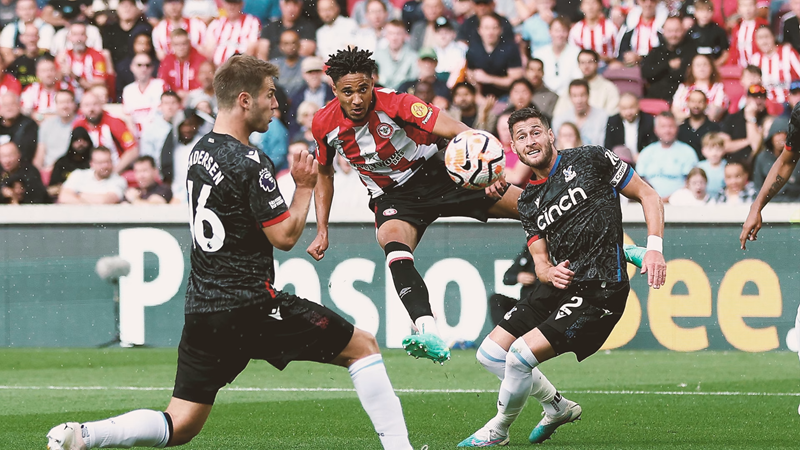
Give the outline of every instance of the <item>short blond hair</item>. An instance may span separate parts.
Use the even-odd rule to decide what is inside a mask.
[[[708,147],[724,147],[724,140],[722,137],[721,133],[711,132],[702,137],[701,143],[703,148]]]

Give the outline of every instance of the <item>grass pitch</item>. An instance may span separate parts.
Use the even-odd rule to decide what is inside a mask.
[[[562,356],[539,367],[567,397],[582,404],[584,420],[564,426],[540,448],[565,449],[796,449],[800,440],[800,419],[798,415],[800,367],[796,353],[780,352],[753,354],[734,352],[705,352],[684,354],[671,352],[618,351],[596,354],[579,365],[571,354]],[[26,450],[46,448],[45,432],[60,422],[97,420],[138,408],[164,409],[169,399],[175,371],[176,350],[161,349],[68,350],[64,349],[1,349],[0,354],[0,450]],[[293,363],[282,373],[263,362],[252,362],[231,387],[221,392],[205,430],[186,449],[380,449],[380,444],[343,368],[307,363]],[[407,357],[402,351],[383,351],[388,371],[402,402],[411,438],[416,449],[427,443],[431,449],[452,449],[494,415],[498,381],[479,366],[472,351],[456,351],[445,367]],[[511,448],[531,447],[526,438],[540,417],[541,407],[532,399],[511,431]]]

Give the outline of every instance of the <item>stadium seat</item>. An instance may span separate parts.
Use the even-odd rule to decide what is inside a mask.
[[[724,90],[730,100],[729,113],[733,114],[739,110],[738,106],[740,99],[744,92],[744,90],[740,82],[741,73],[743,69],[738,66],[730,65],[719,67],[720,76],[721,74],[723,80]]]
[[[766,105],[767,113],[773,116],[779,116],[783,114],[785,110],[784,104],[771,100],[767,100]]]
[[[603,72],[603,76],[614,83],[621,93],[629,92],[640,98],[643,96],[644,88],[644,82],[641,76],[640,68],[636,67],[629,68],[612,69],[608,69]]]
[[[639,100],[640,111],[653,115],[657,115],[662,112],[670,110],[670,106],[668,102],[664,100],[660,99],[649,99],[645,98]]]

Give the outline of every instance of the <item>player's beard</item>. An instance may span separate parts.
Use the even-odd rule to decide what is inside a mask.
[[[530,167],[536,169],[543,169],[548,167],[551,162],[556,150],[555,151],[554,142],[548,141],[546,145],[541,150],[537,161],[532,161],[528,155],[525,155],[523,162]]]

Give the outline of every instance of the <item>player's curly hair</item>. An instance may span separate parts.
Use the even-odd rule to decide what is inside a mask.
[[[326,73],[335,83],[345,75],[353,73],[360,73],[368,75],[369,77],[378,72],[378,68],[377,64],[371,57],[373,53],[368,50],[359,50],[358,47],[349,47],[343,50],[338,50],[336,54],[330,55],[326,64],[327,66]]]

